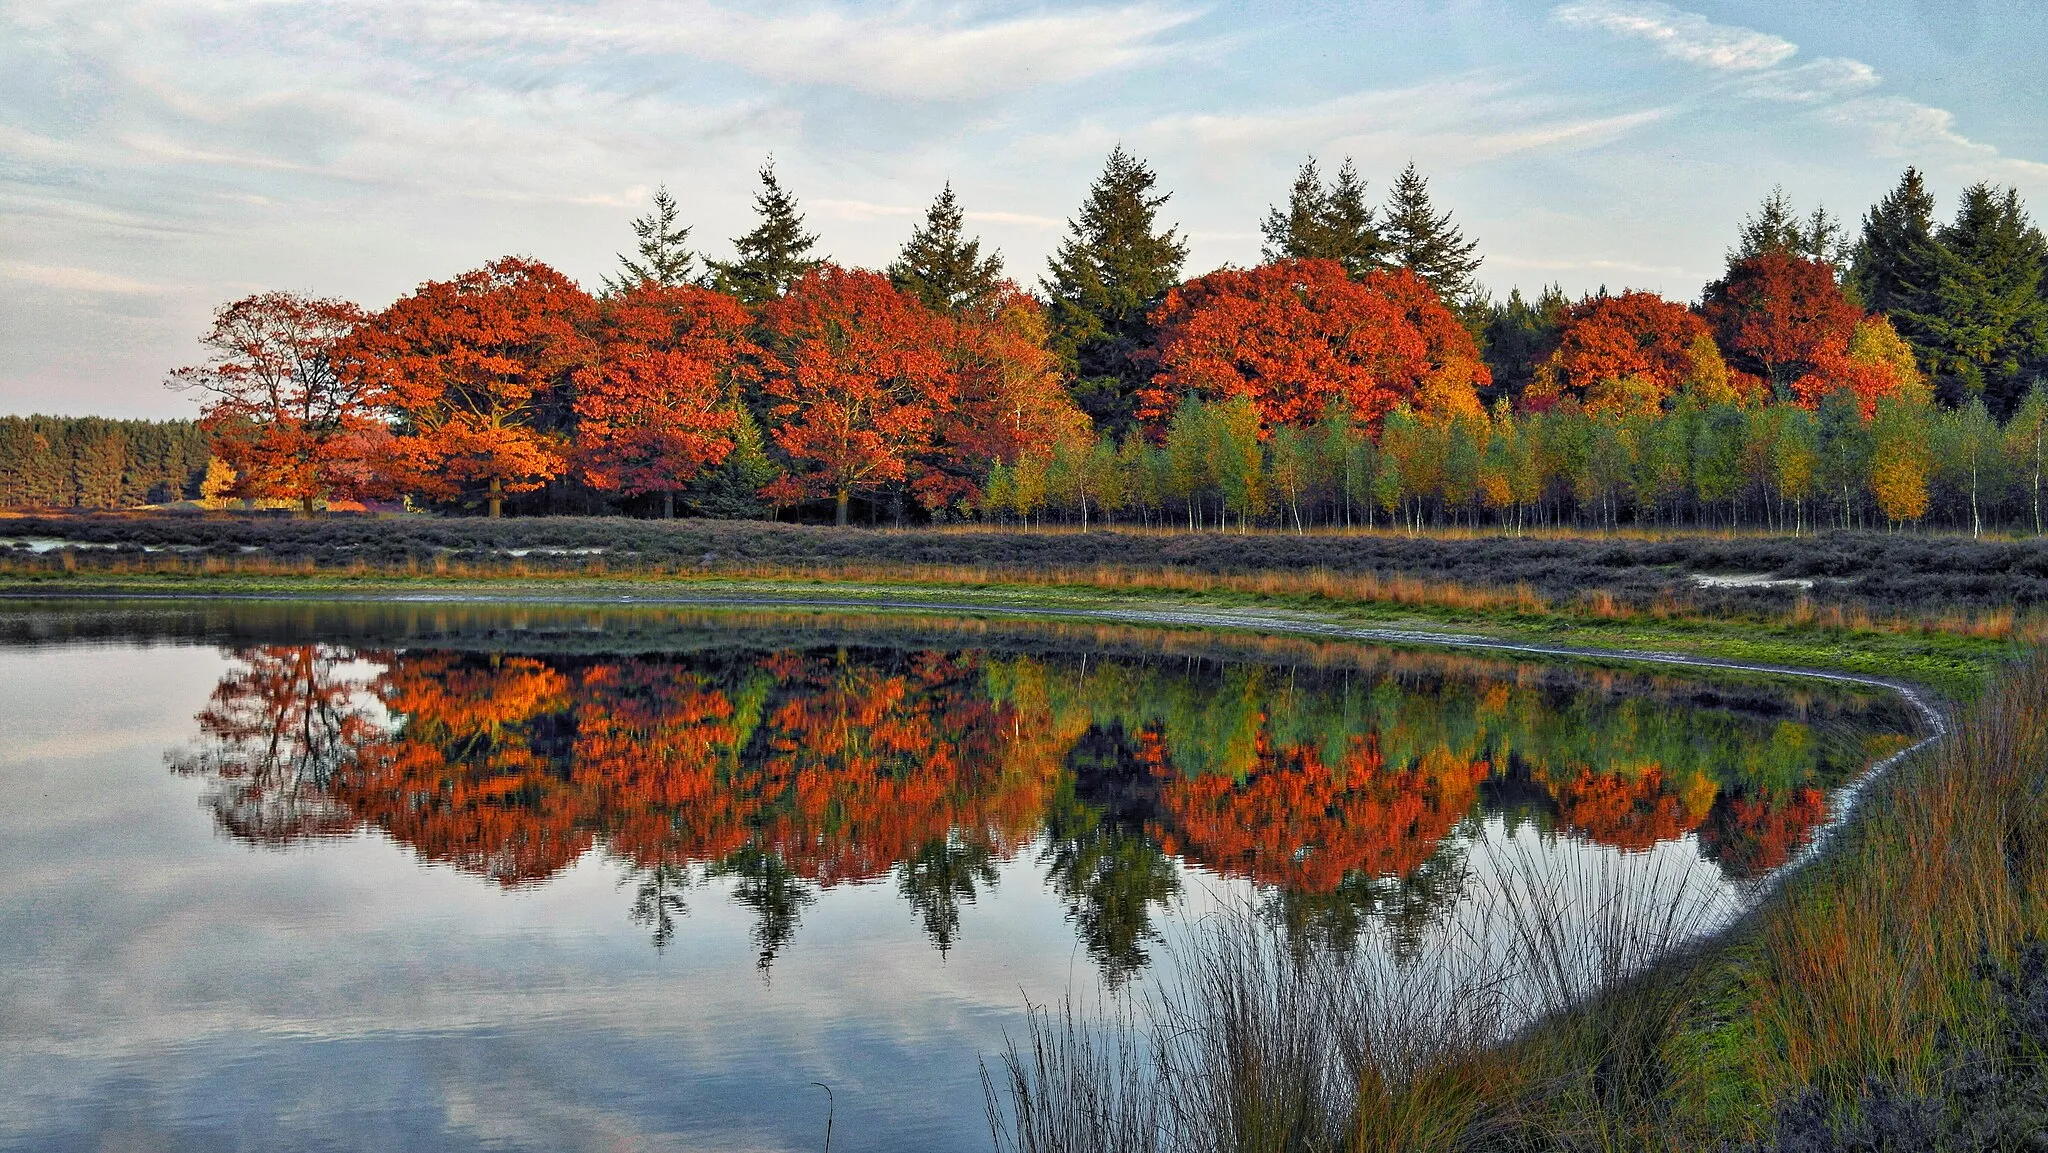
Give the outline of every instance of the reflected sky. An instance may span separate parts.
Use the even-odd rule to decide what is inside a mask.
[[[167,771],[224,682],[250,667],[251,646],[103,642],[0,650],[0,962],[0,1147],[12,1149],[817,1149],[823,1142],[827,1084],[836,1099],[836,1149],[987,1148],[976,1057],[993,1054],[1022,1023],[1022,1005],[1094,985],[1100,969],[1075,921],[1075,899],[1047,882],[1058,819],[985,862],[987,873],[942,949],[902,890],[903,861],[817,885],[770,969],[760,966],[759,917],[700,861],[662,948],[630,913],[647,870],[605,844],[618,827],[599,828],[595,846],[545,876],[507,885],[406,843],[372,821],[309,838],[248,839],[225,830],[208,798],[218,779]],[[1257,900],[1288,910],[1268,874],[1165,819],[1137,814],[1127,828],[1165,848],[1176,901],[1155,908],[1151,966],[1135,980],[1170,980],[1172,948],[1183,928],[1220,903]],[[1622,852],[1529,814],[1527,804],[1475,794],[1453,840],[1480,873],[1501,847],[1582,857]],[[961,684],[984,694],[973,715],[1022,743],[1027,725],[1056,726],[1019,671],[1067,671],[1070,654],[997,655]],[[1120,762],[1080,737],[1054,757],[1065,791],[1113,818],[1116,799],[1086,778]],[[1158,697],[1170,681],[1193,714],[1221,717],[1216,691],[1248,684],[1220,665],[1198,676],[1125,682]],[[1728,879],[1690,830],[1651,849],[1666,874]],[[1257,713],[1273,725],[1333,714],[1280,706],[1321,682],[1306,674],[1267,684]],[[380,649],[346,668],[363,684],[417,660],[416,650]],[[617,657],[533,658],[585,686]],[[1189,779],[1236,780],[1240,792],[1276,770],[1219,765]],[[1224,737],[1174,738],[1169,717],[1157,729],[1163,747],[1223,749]],[[1100,697],[1069,699],[1101,731],[1114,712]],[[467,652],[454,665],[490,670],[493,660]]]

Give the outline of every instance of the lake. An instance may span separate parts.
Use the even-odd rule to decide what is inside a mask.
[[[427,604],[17,603],[0,608],[0,1145],[10,1149],[821,1149],[829,1110],[835,1150],[988,1149],[980,1073],[1037,1004],[1080,989],[1141,990],[1168,978],[1191,926],[1216,908],[1253,909],[1304,942],[1413,939],[1470,911],[1491,860],[1654,863],[1632,874],[1738,897],[1804,845],[1838,787],[1913,738],[1910,708],[1879,690],[1801,680],[1495,659],[1326,641],[1102,624],[817,611]]]

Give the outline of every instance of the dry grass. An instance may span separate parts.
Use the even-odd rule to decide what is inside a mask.
[[[1757,1092],[1770,1101],[1797,1087],[1818,1084],[1846,1094],[1870,1077],[1905,1076],[1910,1083],[1936,1059],[1936,1036],[1944,1030],[1966,1042],[1980,1040],[1989,1020],[1973,970],[1982,960],[2009,961],[2022,941],[2048,928],[2048,720],[2048,658],[2037,652],[1988,693],[1936,755],[1904,769],[1885,784],[1855,842],[1816,873],[1799,880],[1758,924],[1762,955],[1745,992],[1754,1014]]]
[[[357,558],[321,567],[311,558],[158,554],[144,556],[65,549],[40,555],[0,557],[0,579],[85,573],[115,577],[237,576],[259,578],[333,576],[362,581],[414,579],[423,575],[456,580],[574,581],[594,578],[665,581],[745,580],[797,583],[819,582],[906,586],[1077,588],[1108,592],[1242,595],[1319,599],[1335,605],[1376,605],[1485,615],[1554,616],[1620,623],[1722,618],[1680,598],[1663,593],[1646,605],[1632,605],[1604,588],[1585,589],[1573,601],[1555,602],[1521,581],[1502,589],[1405,576],[1339,572],[1325,568],[1221,574],[1166,566],[1100,565],[1019,569],[988,565],[852,562],[801,564],[650,562],[615,569],[603,556],[531,558],[455,559],[445,555],[380,564]],[[1741,619],[1773,627],[1816,628],[1854,634],[1941,635],[2031,643],[2048,640],[2048,613],[2020,613],[2010,606],[1877,615],[1862,606],[1816,605],[1803,596],[1789,609]]]

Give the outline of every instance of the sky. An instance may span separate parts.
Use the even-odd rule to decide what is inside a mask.
[[[1149,162],[1172,197],[1161,215],[1190,241],[1187,274],[1259,260],[1259,222],[1305,156],[1355,161],[1375,197],[1412,160],[1486,258],[1479,279],[1497,294],[1556,282],[1572,293],[1637,286],[1687,300],[1717,274],[1740,220],[1774,187],[1854,221],[1912,164],[1924,170],[1945,212],[1972,181],[2010,185],[2048,214],[2048,6],[2033,0],[1700,0],[1681,6],[1647,0],[1045,3],[816,0],[0,0],[0,413],[193,416],[195,401],[162,386],[169,369],[195,361],[213,308],[272,288],[351,299],[370,308],[508,253],[535,257],[596,289],[658,184],[674,193],[697,248],[720,257],[750,224],[757,169],[770,156],[828,255],[848,265],[883,266],[946,181],[1019,282],[1033,286],[1105,156],[1119,142]]]

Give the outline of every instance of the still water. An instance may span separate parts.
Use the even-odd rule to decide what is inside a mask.
[[[1828,791],[1907,740],[1913,720],[1894,698],[1838,686],[1496,661],[1429,653],[1124,628],[776,612],[541,611],[504,606],[13,605],[0,618],[0,1147],[20,1149],[820,1149],[830,1103],[834,1149],[987,1149],[979,1065],[1021,1028],[1024,1000],[1164,980],[1188,924],[1220,905],[1254,904],[1290,933],[1342,946],[1369,923],[1419,929],[1459,913],[1479,856],[1504,844],[1560,861],[1652,856],[1733,892],[1786,859],[1826,814]]]

